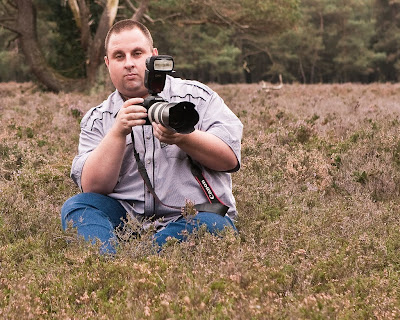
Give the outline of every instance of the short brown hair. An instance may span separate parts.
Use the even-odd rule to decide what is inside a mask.
[[[125,30],[131,30],[136,28],[140,30],[145,36],[148,39],[151,49],[153,49],[153,39],[150,32],[146,26],[139,22],[131,19],[126,19],[117,22],[110,28],[105,39],[105,51],[107,55],[107,53],[109,41],[112,34],[119,33]]]

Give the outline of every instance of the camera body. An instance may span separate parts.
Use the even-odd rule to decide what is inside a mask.
[[[146,126],[154,122],[162,124],[165,127],[180,133],[186,134],[194,131],[194,125],[199,121],[199,116],[193,103],[186,101],[178,103],[170,103],[166,101],[160,96],[158,94],[164,89],[166,77],[167,74],[173,72],[174,66],[174,62],[172,57],[167,55],[158,55],[147,58],[146,63],[145,79],[144,83],[146,88],[148,89],[149,95],[144,101],[143,105],[148,111],[148,116],[146,120]]]

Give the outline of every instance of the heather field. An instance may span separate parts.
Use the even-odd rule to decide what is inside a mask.
[[[128,238],[135,226],[131,221],[124,230],[119,230],[122,240],[119,251],[114,258],[99,256],[97,248],[78,240],[73,229],[66,234],[61,230],[59,212],[64,200],[79,191],[69,178],[70,165],[77,148],[80,118],[84,112],[104,99],[107,92],[92,92],[87,94],[43,93],[32,84],[0,83],[0,319],[400,319],[400,84],[284,85],[281,90],[264,91],[260,84],[246,85],[212,85],[244,123],[241,170],[233,175],[234,189],[240,215],[237,224],[239,236],[227,232],[222,238],[208,235],[201,230],[184,243],[169,242],[160,254],[156,253],[147,235],[140,240]]]

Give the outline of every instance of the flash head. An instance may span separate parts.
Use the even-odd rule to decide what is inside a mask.
[[[174,61],[172,57],[167,55],[150,56],[146,60],[146,66],[144,84],[150,94],[144,100],[143,105],[148,111],[148,116],[145,125],[149,125],[153,122],[161,124],[165,127],[180,133],[187,134],[192,132],[196,129],[194,127],[199,120],[199,116],[194,104],[188,101],[184,101],[177,103],[172,103],[165,101],[162,97],[158,95],[164,88],[167,74],[173,72],[174,66]]]
[[[155,95],[159,93],[163,90],[165,84],[166,76],[167,74],[172,72],[174,67],[174,62],[172,57],[167,55],[159,55],[155,56],[147,57],[146,62],[145,79],[144,83],[146,87],[151,95]]]
[[[174,61],[172,57],[167,55],[160,55],[156,56],[152,56],[146,59],[146,66],[149,71],[170,72],[172,72],[174,68]]]

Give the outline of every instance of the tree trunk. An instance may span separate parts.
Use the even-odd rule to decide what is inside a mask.
[[[306,84],[306,77],[303,66],[302,60],[303,59],[299,58],[299,66],[300,72],[302,76],[303,80],[303,84]]]
[[[87,82],[92,85],[96,79],[98,69],[103,62],[104,53],[104,40],[108,31],[115,19],[118,8],[119,2],[118,0],[106,0],[104,9],[101,16],[96,32],[93,38],[91,37],[90,30],[90,13],[85,0],[79,0],[78,2],[72,1],[69,2],[71,10],[73,11],[76,23],[81,32],[81,45],[86,54],[86,70]]]
[[[17,7],[16,30],[13,30],[18,33],[21,48],[26,60],[26,64],[29,66],[32,72],[43,85],[50,90],[55,92],[66,91],[83,90],[90,87],[95,83],[98,69],[103,62],[104,50],[104,40],[108,31],[115,19],[118,8],[119,0],[107,0],[94,37],[92,38],[90,34],[90,13],[85,0],[73,1],[69,1],[70,5],[75,4],[71,9],[73,12],[75,20],[81,32],[81,44],[83,49],[86,53],[86,79],[72,79],[61,76],[58,72],[50,67],[46,61],[39,45],[36,26],[36,12],[32,0],[16,0]]]
[[[26,60],[27,65],[29,66],[32,72],[44,86],[53,91],[57,92],[74,90],[82,87],[83,80],[70,79],[63,77],[57,73],[57,71],[49,67],[39,46],[36,28],[36,12],[32,0],[17,0],[16,2],[18,7],[17,22],[20,45]]]

